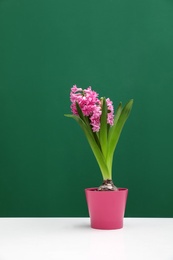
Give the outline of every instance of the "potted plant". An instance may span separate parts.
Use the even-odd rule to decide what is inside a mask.
[[[71,88],[70,97],[72,114],[65,114],[65,116],[75,119],[84,132],[90,146],[98,163],[103,179],[103,183],[97,188],[89,188],[85,189],[86,198],[88,206],[88,209],[91,221],[91,227],[98,229],[117,229],[122,228],[128,190],[127,188],[117,188],[114,184],[112,178],[112,168],[114,153],[122,130],[132,108],[133,102],[133,98],[123,107],[120,101],[114,116],[114,111],[113,102],[108,98],[103,97],[99,99],[98,94],[89,87],[86,89],[79,88],[75,85]]]

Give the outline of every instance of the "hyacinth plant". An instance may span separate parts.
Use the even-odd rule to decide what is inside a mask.
[[[100,168],[102,174],[103,180],[103,184],[97,190],[102,191],[109,190],[107,191],[117,190],[117,188],[114,184],[112,180],[112,167],[114,154],[121,132],[126,121],[132,108],[133,102],[133,98],[123,107],[120,101],[114,116],[114,111],[113,102],[109,98],[101,97],[99,100],[98,95],[90,86],[86,89],[78,88],[75,84],[71,89],[70,95],[71,107],[72,114],[65,114],[65,116],[75,119],[80,126],[84,132],[90,146],[92,150]]]

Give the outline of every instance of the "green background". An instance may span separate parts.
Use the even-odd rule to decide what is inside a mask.
[[[126,211],[126,217],[173,217],[173,84],[173,2],[169,0],[148,0],[144,1],[134,0],[103,0],[99,1],[93,0],[84,1],[78,0],[0,0],[0,213],[0,217],[39,216],[88,216],[84,192],[85,187],[94,187],[102,184],[102,177],[94,157],[80,128],[73,120],[64,117],[64,113],[70,113],[69,91],[73,84],[83,88],[90,86],[102,96],[110,97],[116,107],[121,100],[124,104],[131,98],[135,99],[134,107],[121,136],[115,155],[113,169],[113,181],[119,187],[128,187],[129,193]]]

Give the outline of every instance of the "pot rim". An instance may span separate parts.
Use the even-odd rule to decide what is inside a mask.
[[[111,193],[114,192],[119,192],[128,191],[128,188],[119,187],[118,190],[112,191],[111,192]],[[98,187],[95,187],[91,188],[85,188],[85,191],[89,192],[98,191],[98,189],[97,191]],[[109,192],[111,191],[100,191],[101,193],[105,193]]]

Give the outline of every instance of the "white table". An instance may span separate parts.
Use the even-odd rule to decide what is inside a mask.
[[[85,260],[110,260],[114,259],[123,260],[173,260],[173,218],[124,218],[124,228],[117,230],[108,230],[110,231],[91,229],[90,226],[90,222],[89,218],[0,218],[0,260],[64,260],[68,259]]]

